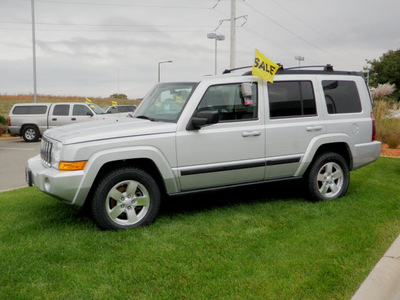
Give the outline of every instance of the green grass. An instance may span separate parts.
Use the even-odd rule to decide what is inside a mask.
[[[238,189],[228,192],[169,199],[164,204],[159,217],[152,226],[123,232],[104,232],[97,229],[89,218],[33,188],[25,188],[0,194],[0,299],[298,299],[349,299],[400,232],[400,159],[382,158],[375,163],[352,173],[351,184],[347,196],[337,201],[310,203],[299,193],[300,183],[295,182],[263,185],[258,187]]]

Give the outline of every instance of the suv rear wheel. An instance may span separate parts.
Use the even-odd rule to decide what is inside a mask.
[[[313,162],[309,170],[306,174],[305,181],[306,179],[306,186],[311,200],[316,201],[323,201],[336,199],[345,195],[349,185],[350,175],[347,163],[341,155],[333,152],[327,152],[319,155]]]
[[[142,170],[134,168],[122,168],[114,171],[107,175],[104,179],[100,181],[95,191],[91,206],[92,217],[99,227],[106,230],[116,230],[129,229],[141,226],[150,225],[154,220],[158,212],[160,205],[160,191],[156,182],[149,174]]]

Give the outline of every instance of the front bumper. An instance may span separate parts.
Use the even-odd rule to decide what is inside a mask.
[[[48,194],[69,204],[72,204],[76,194],[79,189],[84,173],[83,171],[60,171],[43,165],[39,154],[38,155],[28,160],[28,165],[26,168],[26,180],[28,185],[30,186],[34,185],[47,194]]]

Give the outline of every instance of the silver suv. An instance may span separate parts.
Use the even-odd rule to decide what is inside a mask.
[[[228,74],[216,77],[207,77],[198,82],[161,83],[155,86],[143,100],[131,118],[118,121],[107,120],[66,126],[45,131],[42,139],[41,154],[29,160],[26,173],[29,186],[34,184],[42,191],[77,207],[88,206],[95,221],[101,229],[126,229],[149,224],[154,221],[164,195],[173,195],[280,180],[302,178],[311,200],[319,201],[336,199],[345,195],[349,185],[349,172],[371,163],[379,157],[381,145],[375,138],[375,126],[372,114],[372,103],[364,77],[360,73],[337,71],[328,68],[322,71],[310,70],[279,70],[272,84],[246,73],[242,75]]]

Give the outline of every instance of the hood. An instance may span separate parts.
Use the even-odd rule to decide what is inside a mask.
[[[115,138],[119,138],[131,136],[136,136],[154,134],[158,134],[176,132],[176,123],[158,122],[154,122],[149,120],[133,118],[124,118],[122,119],[114,119],[95,121],[91,121],[62,126],[49,129],[44,132],[44,136],[45,136],[58,141],[64,144],[69,144]]]

